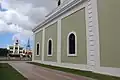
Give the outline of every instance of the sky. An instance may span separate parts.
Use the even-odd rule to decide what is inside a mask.
[[[43,20],[44,20],[45,16],[56,7],[56,1],[54,0],[0,0],[0,5],[1,3],[0,10],[0,48],[4,48],[8,46],[9,45],[13,45],[13,42],[18,39],[20,43],[22,46],[26,46],[28,39],[30,38],[31,45],[33,45],[33,36],[32,29]]]

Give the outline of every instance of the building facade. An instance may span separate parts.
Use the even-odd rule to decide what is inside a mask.
[[[17,39],[14,44],[10,46],[9,47],[8,45],[9,55],[13,56],[11,55],[16,56],[14,55],[18,56],[16,55],[20,56],[20,54],[23,54],[23,47],[21,47]]]
[[[118,0],[115,1],[111,0],[65,0],[61,2],[61,3],[58,7],[49,14],[47,15],[45,20],[39,25],[33,29],[34,35],[34,48],[33,61],[51,65],[70,68],[88,71],[92,71],[98,73],[106,74],[120,77],[120,62],[119,64],[120,58],[120,48],[119,50],[120,45],[119,40],[120,42],[120,36],[119,38],[120,30],[120,11],[119,9],[120,5],[120,1]]]

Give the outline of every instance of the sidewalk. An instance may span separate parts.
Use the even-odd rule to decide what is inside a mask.
[[[22,74],[24,75],[22,76],[26,76],[25,77],[29,79],[27,80],[92,80],[94,79],[90,79],[82,76],[75,75],[68,73],[67,73],[60,71],[50,69],[38,66],[30,64],[23,62],[9,62],[9,64]]]

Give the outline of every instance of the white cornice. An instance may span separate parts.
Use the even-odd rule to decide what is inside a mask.
[[[57,7],[53,10],[47,15],[46,16],[47,18],[53,15],[54,14],[66,5],[70,3],[70,2],[74,0],[65,0],[61,5]]]
[[[50,15],[40,24],[31,31],[35,32],[48,23],[60,16],[64,13],[66,12],[72,8],[73,8],[77,5],[82,3],[87,0],[71,0],[66,6],[65,3],[63,3],[65,6],[62,5],[57,8],[59,9],[57,9],[50,14],[52,15]]]

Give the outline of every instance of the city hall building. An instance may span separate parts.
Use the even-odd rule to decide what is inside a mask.
[[[36,62],[57,66],[76,69],[81,70],[90,71],[98,73],[111,75],[120,77],[120,0],[62,0],[57,2],[59,6],[55,9],[49,14],[46,17],[44,21],[33,29],[34,35],[34,48],[33,61]]]

